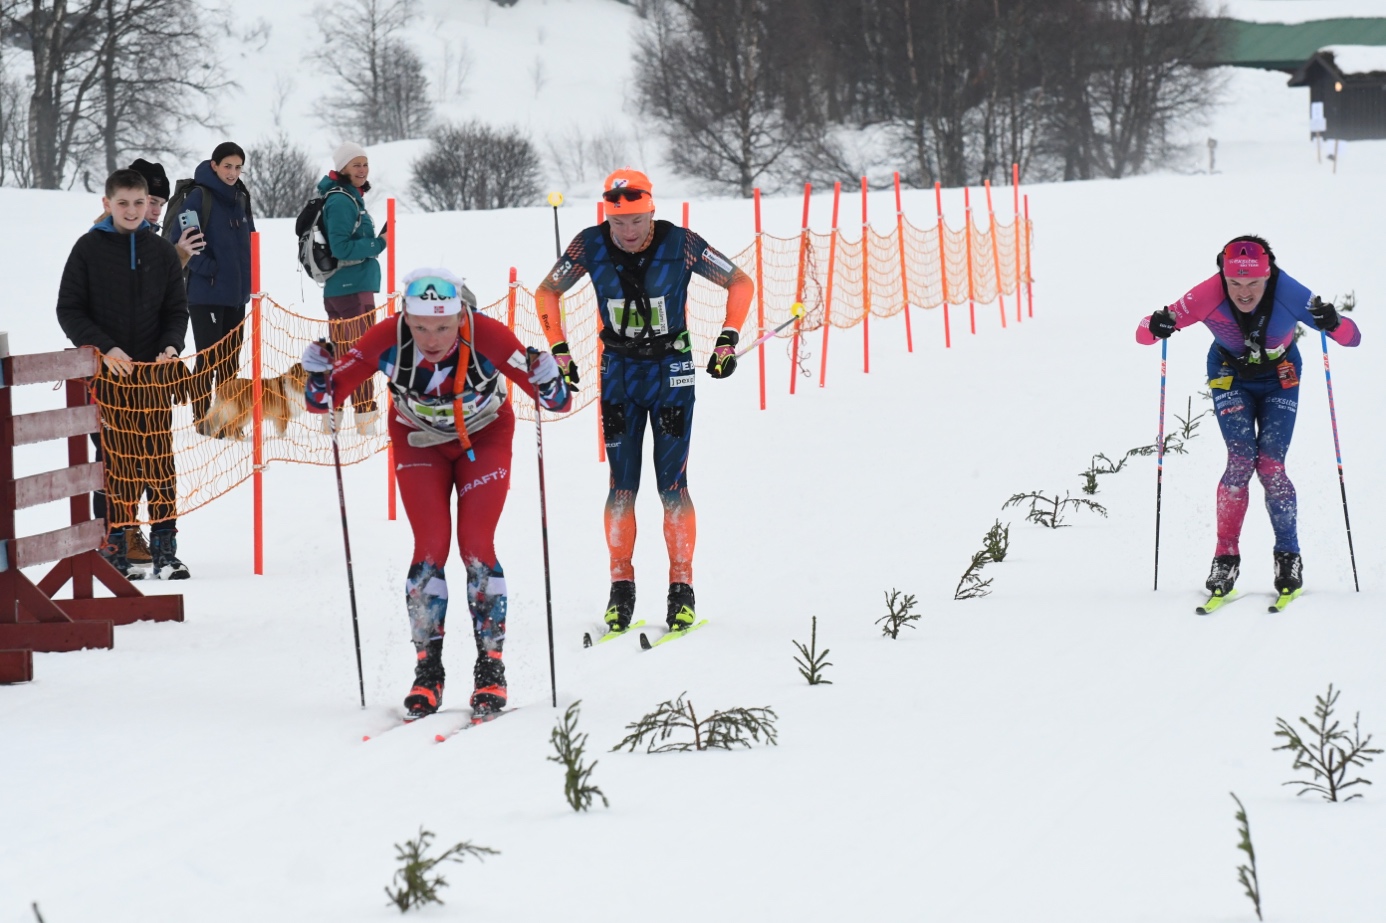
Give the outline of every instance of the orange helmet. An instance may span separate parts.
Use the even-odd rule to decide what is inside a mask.
[[[623,168],[612,173],[605,179],[603,197],[606,214],[627,215],[653,212],[655,208],[652,193],[652,185],[648,177],[642,172],[628,168]]]

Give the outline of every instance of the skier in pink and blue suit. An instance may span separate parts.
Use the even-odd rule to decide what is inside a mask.
[[[1148,346],[1176,331],[1202,321],[1215,336],[1207,356],[1207,376],[1216,415],[1229,455],[1217,492],[1217,545],[1206,587],[1214,597],[1230,594],[1240,571],[1239,537],[1248,505],[1248,487],[1253,470],[1261,481],[1275,538],[1273,554],[1276,590],[1283,595],[1297,592],[1302,586],[1302,563],[1297,535],[1297,499],[1284,465],[1297,415],[1301,357],[1293,337],[1300,322],[1326,332],[1339,346],[1356,347],[1361,340],[1357,325],[1278,267],[1268,242],[1258,237],[1244,235],[1228,243],[1218,256],[1219,272],[1193,288],[1182,299],[1142,320],[1136,331],[1137,342]]]

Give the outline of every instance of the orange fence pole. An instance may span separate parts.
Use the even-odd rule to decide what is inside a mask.
[[[899,173],[895,172],[893,177],[897,212],[897,231],[899,246],[902,295],[904,306],[904,316],[907,339],[907,351],[912,353],[913,349],[909,294],[903,214]]]
[[[1022,314],[1020,292],[1021,269],[1020,262],[1020,231],[1019,174],[1018,163],[1012,163],[1013,203],[1014,209],[1013,230],[1015,261],[1015,286],[1014,291],[1017,309],[1017,323],[1022,322]]]
[[[976,332],[975,319],[975,293],[973,263],[973,223],[970,202],[970,188],[965,186],[964,191],[965,215],[965,231],[969,308],[970,326],[971,332],[974,336]]]
[[[763,336],[765,331],[763,270],[763,241],[760,188],[755,188],[754,193],[756,272],[755,280],[757,304],[757,337]],[[759,372],[760,409],[764,411],[767,407],[766,396],[766,362],[763,342],[757,347]]]
[[[951,348],[951,338],[949,312],[950,303],[948,285],[945,234],[945,227],[941,203],[941,183],[935,182],[937,222],[939,245],[940,273],[942,292],[942,302],[945,331],[945,348]]]
[[[507,295],[507,326],[513,335],[515,329],[515,321],[518,283],[517,278],[517,269],[512,266],[509,270],[509,281]],[[511,402],[512,388],[507,388],[506,399],[507,404]]]
[[[868,375],[870,370],[869,355],[869,321],[871,308],[870,297],[870,264],[868,206],[868,179],[864,175],[861,179],[862,205],[862,237],[863,269],[863,305],[864,309],[863,322],[864,372]]]
[[[251,284],[252,294],[251,338],[252,418],[253,545],[253,573],[260,576],[264,574],[263,521],[263,477],[264,463],[263,440],[263,352],[261,318],[261,285],[260,232],[251,232]]]
[[[992,202],[990,179],[985,179],[984,184],[986,196],[993,256],[994,270],[997,288],[997,297],[1003,330],[1007,327],[1007,321],[1002,290],[999,261],[999,250],[996,225]]]
[[[806,183],[804,189],[804,203],[796,288],[795,302],[802,305],[804,294],[807,250],[809,243],[809,215],[812,183]],[[799,367],[799,350],[802,315],[795,323],[792,341],[789,394],[795,394]]]
[[[396,264],[396,199],[390,196],[387,200],[387,289],[388,293],[387,308],[387,316],[395,316]],[[387,437],[387,519],[394,522],[397,517],[397,493],[393,444]],[[388,391],[382,389],[383,411],[382,417],[386,420],[388,434],[389,405],[390,399]]]
[[[1027,295],[1027,313],[1029,317],[1033,317],[1033,303],[1031,257],[1032,234],[1028,203],[1028,194],[1024,194],[1025,242],[1025,276]]]
[[[686,201],[682,203],[682,227],[687,229],[689,225],[689,203]]]
[[[841,186],[841,181],[834,183],[834,190],[827,284],[823,330],[823,337],[820,373],[820,388],[825,387],[829,336],[831,328],[831,310],[838,238],[838,221]]]
[[[599,336],[597,342],[596,366],[594,370],[597,392],[597,414],[596,412],[599,463],[606,462],[605,444],[601,405],[601,365],[603,353],[603,345]],[[604,206],[603,201],[599,199],[596,206],[597,224],[601,224],[605,221]]]

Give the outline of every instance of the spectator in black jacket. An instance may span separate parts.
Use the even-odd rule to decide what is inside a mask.
[[[198,355],[195,372],[194,415],[200,432],[217,383],[237,377],[246,304],[250,297],[250,236],[254,229],[249,192],[240,177],[246,159],[243,149],[233,142],[223,142],[215,148],[210,159],[199,164],[194,172],[195,186],[188,192],[180,211],[203,215],[205,200],[211,200],[203,232],[205,247],[190,260],[187,292],[194,338]],[[179,219],[173,215],[167,216],[170,223]]]
[[[110,214],[76,241],[64,268],[57,301],[57,318],[65,334],[76,346],[91,345],[102,353],[103,367],[93,382],[93,391],[103,410],[97,456],[106,462],[107,498],[97,497],[95,514],[111,523],[131,522],[142,488],[150,488],[151,550],[155,577],[184,580],[190,573],[176,555],[176,475],[172,448],[171,403],[189,318],[180,261],[175,247],[152,230],[145,217],[148,206],[147,183],[138,171],[118,170],[107,179],[103,204]],[[125,529],[111,528],[103,554],[118,570],[133,578],[143,574],[129,570]]]

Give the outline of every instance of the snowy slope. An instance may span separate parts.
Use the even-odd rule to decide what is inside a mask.
[[[240,490],[182,521],[188,622],[119,628],[115,650],[36,656],[36,682],[0,690],[0,923],[30,922],[35,900],[48,921],[384,920],[394,845],[425,825],[447,843],[468,838],[503,855],[450,870],[447,903],[422,919],[629,921],[641,920],[1238,921],[1253,917],[1237,883],[1233,789],[1249,808],[1268,920],[1379,920],[1386,821],[1379,792],[1342,806],[1293,797],[1287,755],[1271,752],[1275,717],[1305,715],[1330,681],[1344,690],[1340,714],[1361,710],[1366,731],[1386,729],[1382,607],[1386,442],[1372,429],[1374,399],[1386,386],[1373,307],[1386,298],[1369,219],[1386,208],[1378,145],[1355,145],[1335,177],[1289,121],[1308,117],[1305,99],[1273,75],[1233,75],[1231,107],[1215,119],[1220,173],[1034,187],[1036,317],[1001,331],[994,306],[978,307],[978,332],[943,348],[938,310],[915,311],[916,353],[905,353],[901,321],[873,324],[871,375],[860,373],[860,331],[834,331],[828,387],[805,380],[791,399],[782,348],[770,349],[771,410],[758,411],[753,363],[723,383],[702,377],[690,483],[702,524],[696,580],[706,630],[648,655],[629,641],[582,650],[605,602],[605,550],[599,521],[606,483],[590,412],[545,429],[559,706],[577,699],[611,809],[575,816],[562,800],[560,768],[545,761],[551,726],[535,464],[528,425],[517,433],[511,497],[496,540],[512,591],[508,657],[514,715],[440,746],[415,727],[360,743],[386,723],[410,681],[410,649],[400,596],[410,540],[406,522],[385,520],[382,458],[346,470],[369,710],[358,709],[335,487],[329,471],[277,464],[267,473],[269,574],[251,577],[249,491]],[[1017,490],[1074,491],[1092,452],[1114,453],[1154,440],[1159,360],[1131,339],[1136,320],[1206,276],[1220,242],[1247,231],[1268,235],[1287,270],[1328,296],[1356,291],[1365,345],[1331,353],[1362,590],[1353,594],[1316,339],[1306,337],[1301,419],[1289,470],[1298,488],[1308,592],[1286,615],[1267,616],[1270,531],[1256,503],[1243,534],[1245,599],[1211,620],[1192,616],[1212,546],[1214,489],[1224,452],[1208,417],[1187,454],[1166,460],[1160,592],[1150,591],[1155,466],[1141,460],[1101,484],[1109,518],[1074,513],[1073,528],[1048,532],[999,507]],[[9,275],[2,323],[16,352],[62,347],[50,310],[67,245],[95,205],[86,196],[1,190],[0,205],[28,222],[0,232]],[[550,261],[550,216],[540,209],[401,219],[401,266],[445,260],[472,277],[483,299],[500,294],[510,264],[534,281]],[[699,709],[770,704],[781,715],[779,748],[689,755],[606,754],[630,721],[686,689]],[[953,585],[996,517],[1012,522],[1012,551],[985,600],[952,602]],[[639,616],[660,619],[664,570],[656,497],[640,497]],[[1169,418],[1201,390],[1207,334],[1191,329],[1170,344]],[[750,241],[749,203],[694,201],[693,225],[729,250]],[[892,643],[874,625],[890,587],[918,595],[924,621]],[[792,665],[791,639],[806,640],[815,614],[833,685],[807,688]],[[448,705],[462,705],[470,660],[464,613],[454,607]],[[298,279],[285,259],[267,266],[267,288],[293,302]],[[767,229],[791,234],[800,203],[768,202]],[[285,223],[266,222],[267,252],[284,254]],[[52,406],[58,398],[40,387],[16,395],[25,407]],[[66,515],[58,503],[23,520],[29,531]],[[575,198],[564,235],[589,218],[591,201]],[[913,194],[906,212],[927,221],[931,197]],[[22,455],[21,471],[40,470],[44,452]]]

